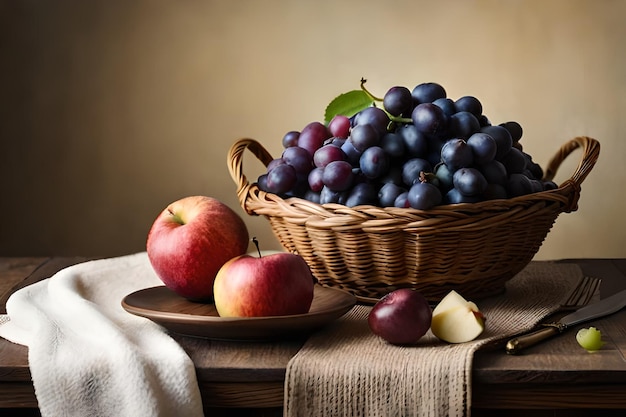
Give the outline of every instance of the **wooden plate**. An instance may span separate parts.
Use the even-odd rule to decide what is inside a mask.
[[[299,337],[311,333],[345,314],[356,304],[356,297],[346,291],[315,285],[314,297],[310,310],[307,314],[245,318],[225,318],[219,317],[214,305],[192,302],[178,295],[164,286],[158,286],[137,291],[125,297],[122,301],[122,307],[130,313],[151,319],[172,332],[185,335],[213,339],[247,341],[267,341]]]

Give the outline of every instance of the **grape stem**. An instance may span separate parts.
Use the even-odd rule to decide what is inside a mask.
[[[420,170],[419,181],[423,183],[428,183],[433,181],[436,176],[432,173],[428,173]]]
[[[414,121],[410,118],[407,118],[394,116],[388,113],[387,113],[389,117],[392,122],[401,123],[411,123]]]
[[[360,88],[369,96],[372,101],[376,101],[381,102],[384,100],[382,99],[377,97],[372,94],[365,86],[365,83],[368,81],[364,78],[361,78],[360,83]]]

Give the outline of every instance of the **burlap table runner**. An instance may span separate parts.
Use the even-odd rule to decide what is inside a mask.
[[[504,294],[477,302],[487,319],[485,332],[476,341],[460,344],[448,344],[441,342],[429,332],[413,347],[393,346],[372,334],[367,323],[367,316],[372,307],[357,305],[343,317],[322,331],[312,336],[287,366],[285,388],[285,416],[397,416],[458,417],[470,415],[471,397],[471,371],[474,352],[481,346],[531,329],[546,316],[558,310],[584,276],[577,265],[542,262],[530,262],[522,272],[508,282]]]

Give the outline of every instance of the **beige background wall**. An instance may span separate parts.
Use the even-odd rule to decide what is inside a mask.
[[[104,0],[78,1],[0,0],[0,255],[44,254],[117,255],[144,250],[146,234],[156,215],[172,200],[196,193],[215,196],[239,211],[245,218],[252,234],[262,237],[267,250],[278,246],[265,219],[248,217],[240,210],[226,164],[226,152],[237,137],[250,136],[262,141],[274,156],[280,152],[280,139],[285,132],[322,118],[325,105],[337,94],[358,87],[359,78],[367,77],[369,89],[383,95],[387,87],[433,81],[443,84],[452,98],[470,94],[480,98],[491,121],[517,120],[525,127],[524,147],[543,166],[563,142],[578,134],[598,138],[602,145],[600,161],[584,184],[578,212],[560,216],[536,258],[541,259],[572,257],[626,257],[626,204],[621,183],[626,179],[626,134],[623,121],[626,114],[626,0],[477,0],[297,1],[277,0],[151,1]],[[578,153],[570,166],[561,168],[561,180],[570,177]],[[255,178],[260,168],[252,164],[247,171]]]

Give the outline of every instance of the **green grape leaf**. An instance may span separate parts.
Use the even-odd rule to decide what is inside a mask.
[[[349,117],[353,116],[360,111],[371,106],[374,102],[373,98],[366,92],[362,90],[353,90],[338,96],[329,103],[325,110],[324,120],[327,126],[334,116],[339,115],[343,115]]]

